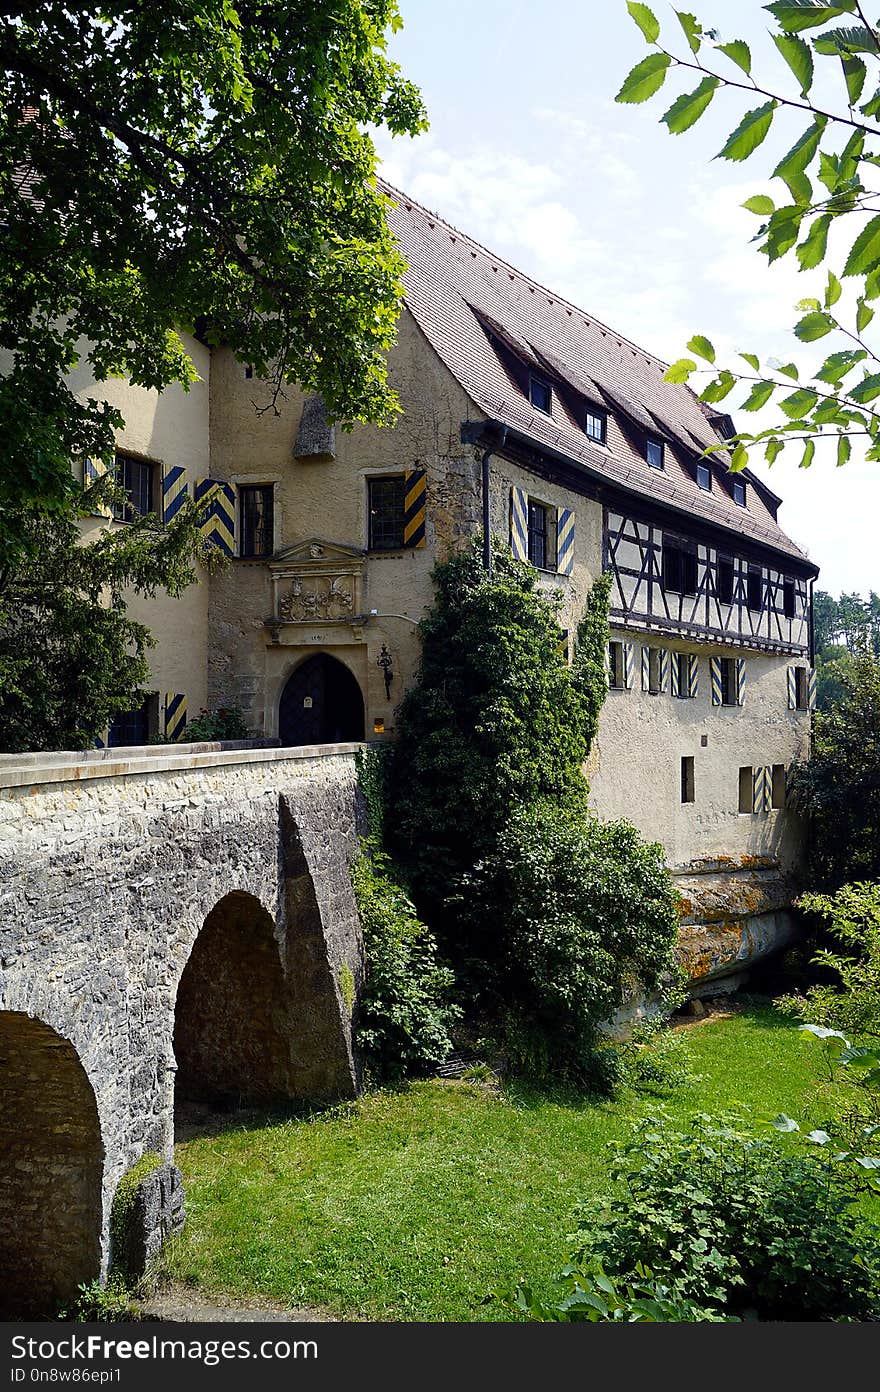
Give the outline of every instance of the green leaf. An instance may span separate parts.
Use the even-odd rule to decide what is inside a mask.
[[[815,441],[811,439],[805,442],[804,451],[799,466],[801,468],[807,468],[811,466],[815,455]]]
[[[664,374],[663,380],[672,383],[682,383],[687,381],[692,373],[698,368],[696,362],[690,359],[682,358],[671,365]]]
[[[732,453],[730,467],[730,472],[738,472],[747,467],[749,460],[748,450],[742,441],[738,441]]]
[[[849,435],[841,435],[838,440],[837,453],[837,467],[841,467],[847,463],[851,454],[851,441]]]
[[[877,268],[868,274],[865,282],[864,297],[867,300],[872,300],[880,297],[880,268]]]
[[[816,267],[824,260],[827,248],[828,233],[832,218],[830,214],[824,214],[814,219],[807,237],[797,248],[797,255],[802,271]]]
[[[760,410],[770,399],[777,385],[769,380],[763,380],[753,385],[749,395],[740,408],[741,410],[750,412]]]
[[[821,4],[814,4],[812,0],[775,0],[775,3],[768,4],[764,8],[773,14],[778,21],[781,28],[787,32],[797,32],[812,27],[817,27],[847,12],[846,7]]]
[[[739,125],[731,134],[717,157],[737,162],[747,159],[763,142],[769,132],[777,105],[776,100],[771,100],[746,113]]]
[[[799,371],[795,363],[789,363],[775,368],[779,374],[787,376],[795,381],[799,381]]]
[[[635,0],[628,0],[627,6],[628,12],[640,29],[648,43],[656,43],[660,33],[660,24],[648,6]]]
[[[773,437],[767,441],[765,449],[765,458],[768,464],[772,465],[785,446],[785,441],[776,437]]]
[[[841,296],[842,292],[842,285],[836,276],[833,271],[829,270],[824,302],[826,309],[830,308],[837,303]]]
[[[874,216],[860,232],[853,245],[843,270],[843,276],[862,275],[873,269],[880,261],[880,216]]]
[[[797,242],[801,223],[806,212],[806,208],[792,205],[788,205],[777,209],[770,220],[764,249],[771,263],[784,255]]]
[[[866,405],[880,396],[880,374],[874,374],[866,377],[847,393],[848,397],[859,404]]]
[[[718,50],[726,56],[747,75],[751,74],[752,61],[749,47],[743,40],[734,40],[725,44],[717,45]]]
[[[667,53],[650,54],[630,71],[615,99],[619,103],[640,104],[653,96],[663,85],[671,60]]]
[[[790,35],[782,34],[773,36],[775,44],[799,83],[802,97],[807,97],[813,80],[814,72],[814,64],[811,51],[804,40]]]
[[[807,389],[801,388],[779,402],[780,407],[791,420],[803,418],[815,406],[818,399],[817,393]]]
[[[834,320],[826,313],[820,311],[808,314],[798,322],[794,331],[797,338],[803,342],[812,342],[824,336],[832,330],[835,326]]]
[[[803,190],[803,173],[815,156],[827,122],[823,116],[815,120],[804,132],[795,144],[779,162],[773,170],[773,176],[781,178],[788,186],[796,202],[809,201],[809,184],[806,198],[799,196]]]
[[[756,372],[760,371],[760,362],[758,356],[748,352],[741,352],[740,355],[747,364],[753,368]]]
[[[693,92],[684,94],[677,99],[661,119],[668,125],[670,133],[675,134],[682,133],[694,125],[708,107],[720,80],[713,76],[707,76]]]
[[[713,404],[725,399],[736,384],[736,378],[732,373],[725,369],[719,373],[718,377],[708,384],[700,394],[700,399],[707,403]]]
[[[779,1131],[786,1133],[796,1132],[800,1131],[800,1126],[795,1120],[785,1114],[778,1114],[771,1122],[772,1126]]]
[[[877,40],[871,32],[863,26],[838,27],[837,29],[829,30],[813,39],[813,46],[818,53],[827,56],[834,56],[846,51],[878,54]]]
[[[815,375],[815,379],[833,385],[838,385],[848,373],[867,357],[867,353],[863,350],[843,350],[832,354],[826,359],[821,368]]]
[[[702,27],[693,14],[675,11],[692,52],[696,55],[700,49],[703,31]]]
[[[704,335],[695,335],[687,345],[688,349],[713,364],[716,356],[714,347],[710,341]]]
[[[858,102],[863,90],[867,74],[866,65],[861,59],[851,54],[840,55],[849,99],[849,105],[853,106]]]
[[[773,199],[766,195],[755,195],[746,200],[742,205],[743,208],[759,216],[770,216],[775,210],[775,205]]]
[[[860,297],[857,302],[857,331],[860,335],[869,325],[874,318],[875,312],[866,302],[865,299]]]

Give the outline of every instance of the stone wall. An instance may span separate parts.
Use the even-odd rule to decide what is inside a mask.
[[[347,871],[357,844],[357,787],[352,746],[291,751],[183,747],[99,752],[89,755],[4,756],[0,765],[0,1020],[29,1016],[49,1027],[79,1063],[93,1095],[105,1157],[97,1238],[106,1267],[109,1208],[119,1177],[148,1150],[172,1159],[175,1072],[174,1025],[178,988],[188,963],[210,958],[215,909],[239,937],[234,976],[262,975],[265,989],[251,996],[253,1049],[247,1054],[247,1018],[226,1016],[226,1044],[214,1031],[209,1040],[221,1047],[238,1038],[240,1063],[256,1084],[241,1093],[323,1099],[355,1094],[350,1015],[338,982],[348,971],[359,984],[364,971],[357,915]],[[26,1204],[28,1165],[7,1154],[4,1177],[14,1192],[13,1211]],[[207,920],[210,927],[204,950],[197,945]],[[22,1080],[22,1087],[36,1086],[37,1073]],[[81,1122],[85,1103],[74,1108]]]

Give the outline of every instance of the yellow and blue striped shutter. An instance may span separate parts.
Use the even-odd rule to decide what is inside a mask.
[[[797,708],[797,669],[792,666],[788,666],[787,672],[788,706],[792,710]]]
[[[723,702],[721,657],[711,656],[710,663],[711,701],[713,706],[720,706]]]
[[[425,470],[415,470],[405,473],[404,547],[410,549],[424,548],[426,544],[426,515],[427,475]]]
[[[744,705],[745,685],[745,659],[736,659],[736,704],[740,706]]]
[[[569,629],[560,629],[560,637],[557,644],[557,649],[566,665],[569,665],[570,660],[569,639]]]
[[[164,697],[164,713],[165,736],[168,741],[177,741],[184,732],[187,722],[187,699],[184,693],[165,692]]]
[[[816,705],[817,685],[815,668],[808,668],[807,681],[808,709],[814,710]]]
[[[624,685],[627,690],[632,689],[633,685],[634,665],[634,660],[633,645],[630,641],[623,644],[624,666]]]
[[[671,692],[672,696],[677,698],[681,695],[680,690],[679,678],[680,674],[678,656],[677,652],[668,655],[671,661],[670,673],[671,681]]]
[[[105,476],[107,471],[103,461],[86,457],[83,463],[83,485],[87,488],[96,483]],[[92,516],[112,517],[112,510],[105,502],[96,506]]]
[[[772,796],[772,768],[765,766],[754,768],[753,781],[753,813],[764,813],[770,812]]]
[[[646,692],[650,691],[650,650],[648,646],[643,645],[641,651],[641,668],[642,690]]]
[[[188,487],[186,471],[182,466],[165,466],[162,476],[162,517],[163,523],[168,524],[177,516],[188,496]]]
[[[698,697],[699,693],[699,658],[697,654],[688,654],[688,671],[687,675],[688,683],[688,697],[694,699]]]
[[[205,504],[205,511],[201,526],[203,536],[208,540],[213,541],[224,554],[230,556],[234,555],[235,535],[235,492],[231,485],[223,481],[210,478],[196,480],[194,494],[195,502]]]
[[[510,495],[510,542],[512,553],[515,559],[523,561],[528,560],[528,503],[526,491],[512,485]]]
[[[669,650],[661,649],[659,660],[659,688],[660,692],[665,694],[669,688],[670,682],[670,654]]]
[[[558,511],[557,524],[557,572],[566,576],[572,574],[574,561],[575,520],[574,512],[563,508]]]

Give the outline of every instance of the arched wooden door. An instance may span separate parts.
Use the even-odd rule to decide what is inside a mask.
[[[356,742],[363,740],[365,723],[363,698],[356,678],[344,664],[325,653],[317,653],[299,665],[288,680],[282,693],[279,711],[279,738],[282,746]]]

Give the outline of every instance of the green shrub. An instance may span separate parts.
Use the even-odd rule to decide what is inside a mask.
[[[682,1290],[681,1285],[657,1280],[651,1270],[639,1264],[630,1279],[610,1278],[597,1261],[586,1271],[571,1263],[555,1279],[554,1288],[549,1298],[542,1297],[523,1282],[512,1295],[501,1295],[507,1307],[531,1321],[548,1322],[735,1322],[735,1317],[723,1315],[696,1301]]]
[[[455,974],[440,961],[434,936],[419,919],[407,893],[395,880],[390,859],[372,845],[370,854],[359,854],[352,867],[351,877],[363,931],[366,966],[366,978],[357,1015],[356,1041],[372,1077],[397,1078],[443,1060],[452,1049],[448,1029],[460,1012],[450,999]]]
[[[877,1226],[857,1214],[836,1166],[813,1153],[792,1150],[783,1143],[760,1139],[701,1117],[692,1132],[669,1131],[664,1117],[642,1122],[630,1144],[618,1151],[613,1174],[626,1188],[603,1209],[585,1205],[580,1214],[580,1244],[575,1261],[599,1261],[612,1278],[629,1281],[642,1265],[685,1297],[724,1314],[772,1320],[867,1319],[877,1312]]]
[[[357,752],[355,758],[360,793],[362,798],[368,836],[377,846],[384,847],[391,767],[395,748],[390,744],[374,744]]]
[[[698,1080],[692,1065],[692,1052],[689,1039],[684,1031],[671,1029],[664,1015],[657,1015],[637,1022],[626,1039],[618,1047],[622,1062],[623,1081],[637,1091],[659,1094],[665,1094]]]
[[[250,736],[250,732],[246,724],[242,710],[237,705],[213,710],[201,709],[198,716],[189,722],[180,738],[180,742],[227,741],[247,740]]]
[[[842,1030],[848,1034],[880,1036],[880,883],[856,883],[844,886],[833,896],[810,893],[800,896],[797,906],[822,920],[831,936],[845,949],[845,955],[825,949],[818,952],[813,961],[836,977],[835,984],[812,985],[805,997],[786,997],[781,1004],[786,1011],[807,1022]]]
[[[119,1273],[113,1273],[105,1284],[95,1281],[81,1284],[73,1304],[58,1311],[57,1319],[83,1323],[102,1322],[130,1322],[134,1316],[133,1305],[133,1294],[125,1280]]]

